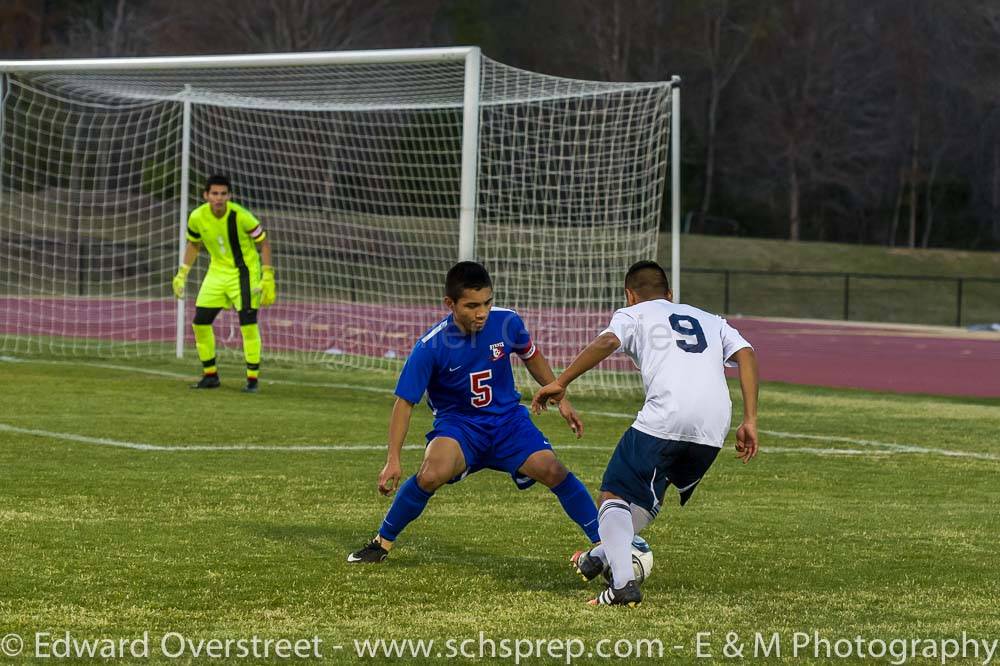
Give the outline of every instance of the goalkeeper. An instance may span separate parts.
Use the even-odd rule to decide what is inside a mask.
[[[231,201],[231,184],[225,175],[212,175],[207,179],[203,195],[205,203],[190,213],[187,230],[187,241],[182,264],[172,282],[174,295],[183,299],[187,275],[203,245],[209,250],[210,264],[197,296],[193,328],[199,358],[203,367],[203,377],[192,388],[207,389],[220,387],[212,322],[223,308],[233,307],[237,310],[243,342],[247,382],[243,392],[257,393],[262,342],[258,325],[258,308],[275,302],[275,286],[270,246],[262,226],[250,212]]]

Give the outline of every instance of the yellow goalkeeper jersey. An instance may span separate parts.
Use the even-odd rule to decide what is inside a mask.
[[[210,254],[211,259],[209,270],[235,270],[247,266],[259,264],[259,256],[255,246],[266,238],[265,232],[257,219],[247,210],[241,206],[230,201],[222,218],[218,218],[213,214],[210,204],[206,203],[198,207],[190,214],[186,234],[189,241],[203,244]]]

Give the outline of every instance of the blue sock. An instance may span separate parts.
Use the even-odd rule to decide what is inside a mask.
[[[420,488],[414,475],[407,479],[398,489],[392,505],[387,513],[379,530],[379,536],[389,541],[395,541],[402,530],[420,515],[433,494],[427,492]]]
[[[568,516],[578,524],[593,544],[600,541],[598,529],[598,513],[597,508],[588,490],[573,474],[569,473],[565,479],[551,490],[557,497]]]

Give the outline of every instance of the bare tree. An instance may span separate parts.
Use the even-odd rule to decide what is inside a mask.
[[[37,55],[41,50],[44,39],[44,5],[30,0],[14,0],[4,4],[0,9],[0,52],[11,55]]]
[[[786,0],[768,5],[769,12],[747,73],[740,81],[740,107],[735,121],[748,125],[741,135],[739,173],[745,181],[744,195],[758,199],[775,193],[785,200],[788,239],[800,240],[804,215],[815,214],[829,201],[849,202],[851,206],[865,206],[879,193],[875,181],[862,177],[881,156],[886,110],[877,93],[881,73],[872,56],[877,47],[870,32],[859,28],[859,17],[865,16],[865,3],[822,0]],[[730,180],[738,176],[729,169]]]
[[[899,225],[900,217],[906,191],[907,181],[907,173],[905,167],[901,166],[898,170],[899,174],[894,206],[886,242],[890,247],[894,247]]]
[[[0,53],[3,57],[26,58],[38,58],[65,53],[61,37],[65,29],[65,24],[72,14],[73,4],[64,0],[4,0],[0,5]]]
[[[75,15],[69,20],[64,48],[65,52],[74,56],[113,57],[147,55],[152,49],[154,36],[170,18],[169,14],[158,16],[153,11],[155,6],[148,2],[130,2],[126,0],[101,0],[90,13]]]
[[[982,235],[1000,245],[1000,103],[1000,72],[996,66],[1000,61],[1000,6],[990,0],[971,0],[961,5],[965,10],[965,42],[974,53],[967,58],[977,66],[965,68],[963,81],[978,108],[978,121],[973,138],[961,145],[972,144],[971,155],[965,175],[974,194],[971,207]]]
[[[894,122],[898,144],[895,153],[901,165],[905,164],[905,182],[899,185],[908,192],[906,242],[908,247],[917,247],[919,220],[923,218],[925,226],[920,243],[925,246],[929,242],[936,199],[933,194],[946,158],[957,137],[969,126],[969,106],[960,103],[967,94],[965,90],[970,61],[968,47],[970,22],[964,8],[927,0],[888,0],[874,6],[883,28],[880,41],[885,47],[892,68],[886,83],[895,89]],[[895,229],[889,235],[890,245],[895,243]]]
[[[701,5],[703,23],[701,36],[702,40],[695,50],[708,73],[709,88],[707,98],[704,179],[702,199],[699,210],[703,217],[708,214],[711,206],[715,176],[716,138],[719,119],[719,109],[723,92],[729,84],[753,46],[756,38],[760,33],[759,17],[752,14],[748,17],[736,17],[731,0],[710,0]],[[748,3],[752,13],[761,6],[756,3]]]
[[[195,37],[202,43],[232,52],[284,52],[413,46],[425,44],[429,38],[433,16],[441,0],[412,0],[402,3],[385,0],[218,0],[207,4],[190,0],[182,0],[174,10],[190,41]]]
[[[650,47],[656,32],[658,15],[662,21],[663,0],[549,0],[532,9],[532,15],[527,20],[541,23],[544,29],[555,28],[545,35],[538,26],[525,26],[532,39],[544,40],[548,64],[542,69],[567,75],[613,81],[635,80],[643,70],[649,71],[640,60],[649,53],[651,60],[654,52]]]

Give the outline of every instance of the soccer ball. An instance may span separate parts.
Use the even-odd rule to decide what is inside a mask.
[[[633,567],[636,583],[641,584],[647,579],[651,572],[653,567],[653,553],[648,543],[640,535],[635,535],[632,542],[631,550]],[[612,583],[612,576],[610,567],[606,566],[603,573],[604,578],[610,586]]]

